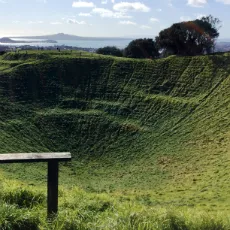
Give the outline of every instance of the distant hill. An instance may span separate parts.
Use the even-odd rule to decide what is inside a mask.
[[[58,34],[49,35],[37,36],[30,36],[16,37],[12,37],[10,38],[31,39],[41,39],[58,40],[100,40],[104,39],[109,40],[109,39],[114,40],[114,39],[125,40],[129,38],[110,37],[84,37],[73,35],[66,34],[62,33],[58,33]]]
[[[3,43],[15,43],[15,41],[9,38],[5,37],[1,38],[0,37],[0,42]]]

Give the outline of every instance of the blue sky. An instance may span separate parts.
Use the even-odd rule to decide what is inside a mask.
[[[0,37],[14,35],[39,35],[59,33],[64,33],[73,34],[81,36],[93,36],[97,37],[104,36],[108,37],[121,36],[156,36],[160,30],[166,28],[177,21],[194,19],[203,15],[212,15],[219,18],[222,22],[222,27],[220,31],[220,38],[230,38],[230,0],[139,0],[75,0],[0,0],[0,7],[1,11],[0,18],[1,22],[0,31]]]

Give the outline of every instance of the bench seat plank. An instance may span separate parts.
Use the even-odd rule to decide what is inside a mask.
[[[71,154],[68,152],[59,152],[61,153],[55,152],[57,153],[14,153],[4,154],[0,154],[0,163],[13,163],[32,162],[45,162],[53,160],[58,161],[70,161],[71,159]]]

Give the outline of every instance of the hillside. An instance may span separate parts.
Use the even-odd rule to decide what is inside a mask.
[[[17,152],[70,151],[74,158],[72,163],[63,164],[60,183],[66,187],[78,186],[89,192],[130,195],[139,197],[140,202],[153,206],[195,207],[199,209],[213,212],[222,211],[227,212],[230,208],[230,189],[227,183],[230,171],[229,163],[230,159],[230,106],[230,54],[190,57],[178,57],[172,56],[165,59],[153,60],[135,60],[100,56],[95,54],[79,53],[34,52],[17,54],[9,53],[2,56],[0,62],[0,111],[0,153]],[[0,167],[6,178],[44,183],[45,179],[44,165],[13,165]]]

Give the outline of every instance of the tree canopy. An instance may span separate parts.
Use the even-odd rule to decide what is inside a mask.
[[[213,49],[215,45],[215,39],[219,37],[220,20],[210,15],[209,16],[198,19],[191,21],[176,23],[170,27],[166,29],[162,30],[156,38],[156,42],[159,48],[163,50],[166,54],[193,55],[197,55],[206,53],[210,53]]]
[[[108,46],[101,48],[97,49],[96,53],[106,55],[110,55],[120,57],[124,56],[123,55],[123,54],[121,50],[114,46]]]
[[[136,58],[152,58],[157,57],[159,56],[158,49],[157,49],[155,41],[152,40],[154,39],[148,39],[144,38],[146,39],[138,39],[131,41],[124,51],[124,55],[125,57]]]

